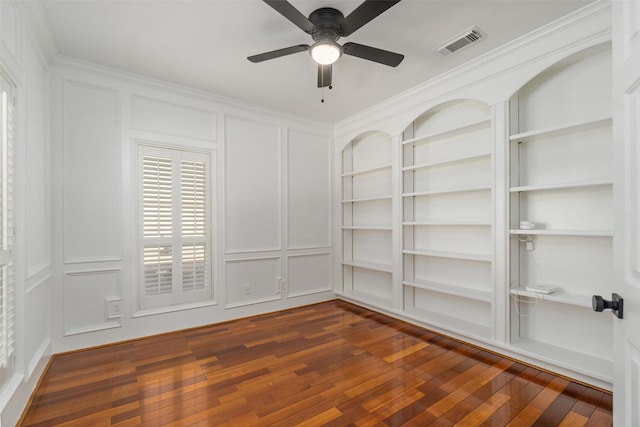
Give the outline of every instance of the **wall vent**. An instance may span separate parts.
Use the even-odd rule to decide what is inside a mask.
[[[478,27],[473,26],[445,42],[437,48],[438,52],[444,55],[448,55],[458,51],[472,44],[477,42],[485,37],[484,33],[482,33]]]

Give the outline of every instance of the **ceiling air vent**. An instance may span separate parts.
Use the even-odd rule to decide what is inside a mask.
[[[444,55],[449,55],[480,40],[486,36],[476,27],[474,26],[470,28],[450,39],[437,48],[437,51]]]

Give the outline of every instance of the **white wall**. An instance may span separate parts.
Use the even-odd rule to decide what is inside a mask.
[[[52,292],[51,201],[49,109],[49,67],[50,61],[48,51],[41,35],[46,33],[46,28],[36,29],[32,7],[19,2],[2,1],[0,5],[0,69],[15,85],[17,126],[15,174],[16,188],[16,249],[15,254],[17,346],[12,378],[4,378],[0,388],[0,421],[6,425],[14,425],[45,367],[51,352]]]
[[[52,89],[53,107],[52,118],[53,138],[51,156],[55,190],[53,194],[53,246],[57,249],[54,262],[58,267],[53,298],[53,349],[54,353],[181,329],[326,300],[332,298],[330,205],[331,201],[331,147],[330,128],[326,124],[309,122],[240,104],[232,104],[209,95],[61,58],[53,68]],[[214,289],[214,301],[152,310],[140,310],[138,303],[136,156],[138,144],[188,148],[211,153],[215,162],[213,179]],[[107,320],[105,298],[122,298],[123,317]]]

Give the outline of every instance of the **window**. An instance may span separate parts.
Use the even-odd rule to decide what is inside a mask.
[[[1,143],[0,152],[0,300],[0,368],[6,368],[12,365],[11,360],[15,351],[15,282],[13,262],[13,253],[15,236],[14,229],[13,168],[15,134],[14,130],[15,119],[14,115],[15,111],[11,87],[7,80],[0,76],[1,93],[0,120]]]
[[[149,309],[212,300],[211,212],[210,193],[211,186],[210,155],[201,153],[140,145],[139,153],[140,252],[141,262],[140,309]]]

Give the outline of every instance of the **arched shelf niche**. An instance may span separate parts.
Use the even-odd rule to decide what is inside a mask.
[[[590,309],[592,294],[611,295],[613,276],[613,222],[612,201],[613,179],[611,50],[609,43],[604,43],[584,50],[566,58],[542,72],[521,88],[511,99],[511,133],[509,145],[510,192],[511,343],[514,347],[607,382],[612,381],[612,316],[599,316]],[[530,290],[539,285],[556,288],[551,294],[541,294]],[[535,222],[533,229],[522,229],[520,221]]]
[[[494,334],[493,317],[493,199],[494,179],[492,169],[493,148],[490,106],[477,100],[455,100],[436,106],[416,118],[405,130],[403,136],[403,280],[404,308],[413,316],[429,324],[474,338],[492,339]]]
[[[360,135],[347,143],[342,152],[342,292],[363,301],[384,307],[390,307],[392,303],[392,137],[384,132],[371,131]]]

